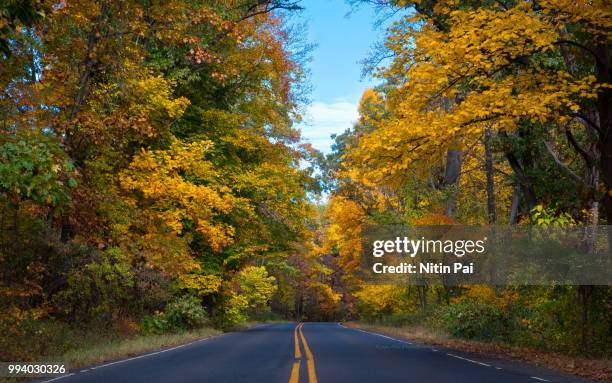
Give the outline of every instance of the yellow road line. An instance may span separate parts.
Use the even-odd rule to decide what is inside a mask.
[[[300,381],[299,380],[300,360],[298,360],[293,363],[292,371],[291,369],[291,374],[289,379],[289,383],[297,383]]]
[[[307,360],[307,367],[308,371],[309,383],[317,383],[317,380],[313,355],[307,342],[303,334],[302,327],[304,326],[300,326],[299,329],[300,335],[306,356]]]
[[[291,374],[289,379],[289,383],[299,383],[299,376],[301,360],[301,354],[298,335],[299,329],[302,325],[302,323],[300,323],[295,327],[294,332],[295,358],[295,360],[292,367]]]
[[[299,383],[299,375],[302,356],[299,343],[299,339],[301,339],[307,361],[307,367],[309,383],[317,383],[317,380],[313,355],[302,331],[303,323],[299,323],[294,330],[295,359],[295,360],[292,366],[291,374],[289,379],[289,383]]]
[[[301,323],[297,325],[294,331],[294,335],[295,353],[295,357],[296,359],[300,359],[301,358],[301,354],[299,345],[298,334],[298,328],[302,325]]]

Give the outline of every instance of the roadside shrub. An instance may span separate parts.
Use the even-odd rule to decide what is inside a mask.
[[[144,316],[141,322],[140,327],[140,333],[144,335],[157,335],[162,334],[168,330],[168,324],[165,315],[162,313],[157,313],[153,315],[148,315]]]
[[[99,324],[110,323],[113,312],[130,308],[133,298],[130,294],[134,286],[134,280],[128,256],[119,248],[112,247],[102,252],[95,252],[89,253],[85,247],[79,254],[81,261],[71,266],[65,275],[67,284],[65,288],[54,296],[52,301],[56,311],[61,314],[70,318],[74,318],[82,322],[95,321]]]
[[[356,307],[359,314],[366,320],[372,323],[392,315],[400,315],[408,313],[404,310],[409,306],[406,300],[406,289],[402,287],[394,285],[366,285],[354,294],[357,299],[357,303]]]
[[[249,266],[239,272],[236,277],[239,288],[239,294],[247,300],[248,316],[257,317],[269,310],[269,302],[277,289],[276,278],[268,275],[266,268],[262,266],[260,267]]]
[[[207,316],[206,312],[197,298],[192,296],[183,296],[173,301],[166,307],[165,314],[165,318],[170,329],[173,330],[186,330],[200,327],[205,324]]]
[[[407,326],[420,325],[426,322],[428,317],[432,310],[429,309],[425,311],[422,310],[414,312],[403,312],[393,313],[389,315],[384,316],[376,320],[372,323],[379,324],[385,326],[399,327],[403,326]]]
[[[218,324],[223,328],[227,330],[232,329],[248,321],[249,318],[247,313],[248,307],[248,300],[243,296],[234,293],[227,297],[221,317],[217,319]]]
[[[438,312],[438,317],[441,324],[452,336],[466,339],[489,340],[505,340],[510,331],[510,318],[502,309],[494,305],[480,302],[471,299],[462,301],[450,305],[441,307]]]
[[[174,300],[167,305],[164,312],[154,314],[143,317],[140,326],[140,332],[145,335],[155,334],[159,335],[168,332],[178,332],[197,328],[203,326],[207,320],[207,313],[197,298],[192,296],[183,296]]]
[[[268,275],[267,270],[263,267],[248,266],[236,274],[231,282],[226,284],[224,290],[225,291],[223,309],[219,311],[220,316],[215,317],[218,326],[225,329],[231,329],[236,328],[253,318],[261,318],[270,310],[269,306],[269,302],[272,298],[273,294],[277,291],[276,278]]]
[[[125,340],[126,334],[115,332],[107,327],[97,327],[94,323],[86,326],[81,326],[55,319],[38,319],[28,316],[20,320],[0,320],[0,360],[7,361],[36,361],[53,359],[73,350],[107,343],[111,341]],[[101,338],[100,334],[105,334]]]
[[[35,357],[47,354],[51,351],[56,349],[63,350],[65,338],[62,336],[66,329],[64,324],[60,322],[56,322],[36,320],[30,317],[27,317],[20,320],[10,319],[0,320],[0,331],[3,335],[0,338],[0,360],[17,360],[30,361]]]

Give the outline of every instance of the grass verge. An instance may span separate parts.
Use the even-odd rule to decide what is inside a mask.
[[[85,346],[73,349],[60,356],[58,359],[62,362],[67,364],[72,369],[101,363],[107,361],[125,358],[145,353],[175,346],[196,340],[220,334],[221,331],[211,328],[206,327],[198,329],[179,333],[145,336],[138,336],[131,338],[120,340],[113,340],[103,343]]]
[[[140,335],[120,338],[113,334],[98,334],[96,342],[91,336],[84,336],[82,341],[78,346],[58,355],[50,355],[46,357],[41,357],[36,361],[51,361],[67,365],[69,369],[73,370],[110,361],[123,359],[138,355],[179,345],[220,334],[223,331],[207,327],[177,333],[144,336]],[[28,381],[27,378],[0,378],[0,383]]]
[[[612,382],[612,360],[606,359],[592,359],[581,357],[576,357],[524,347],[513,347],[492,343],[455,339],[444,333],[420,326],[407,326],[397,327],[374,325],[358,322],[347,322],[346,326],[413,341],[424,344],[440,346],[461,351],[486,354],[528,362],[540,366],[558,370],[586,378],[606,382]]]

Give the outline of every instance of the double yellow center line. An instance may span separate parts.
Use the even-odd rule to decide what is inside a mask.
[[[302,355],[299,343],[299,339],[301,339],[306,357],[309,383],[317,383],[317,380],[313,355],[302,331],[303,323],[299,323],[294,330],[295,359],[292,368],[291,374],[289,379],[289,383],[299,383],[299,374]]]

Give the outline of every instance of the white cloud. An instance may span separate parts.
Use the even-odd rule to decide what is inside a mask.
[[[318,102],[313,102],[307,109],[304,115],[304,121],[299,126],[301,130],[303,141],[311,143],[317,149],[325,153],[330,152],[333,141],[330,137],[333,134],[339,134],[352,127],[358,118],[358,104],[339,100],[330,103]]]

